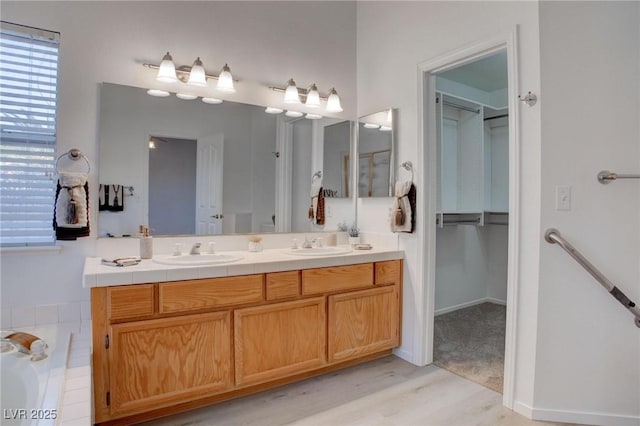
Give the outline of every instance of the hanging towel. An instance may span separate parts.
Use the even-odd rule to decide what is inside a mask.
[[[89,191],[86,174],[78,173],[60,172],[56,192],[56,197],[54,211],[53,226],[56,233],[56,239],[61,240],[75,240],[79,237],[90,236],[88,208],[89,203],[88,196]]]
[[[312,181],[310,193],[310,204],[308,213],[308,217],[311,221],[315,221],[318,207],[318,200],[320,192],[322,189],[322,178],[317,178]]]
[[[108,211],[119,212],[124,210],[124,185],[108,184],[99,184],[99,211]]]
[[[415,186],[412,181],[399,181],[395,183],[394,192],[394,202],[391,211],[390,220],[391,230],[394,232],[399,232],[412,233],[415,228],[415,219],[416,191]]]
[[[317,199],[316,218],[316,224],[319,225],[324,225],[325,223],[325,205],[324,192],[322,187],[320,187]]]

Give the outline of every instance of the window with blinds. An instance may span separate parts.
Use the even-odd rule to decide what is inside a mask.
[[[4,22],[0,25],[0,245],[9,246],[54,244],[54,235],[52,223],[56,183],[54,179],[55,163],[56,123],[59,34],[47,31]]]

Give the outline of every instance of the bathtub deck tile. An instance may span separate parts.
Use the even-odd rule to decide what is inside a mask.
[[[77,389],[73,390],[69,390],[64,392],[63,401],[63,407],[73,404],[90,401],[90,393],[87,392],[86,389]]]
[[[79,419],[89,417],[91,416],[90,405],[85,402],[74,403],[74,404],[63,405],[62,410],[61,422],[64,424],[65,422]]]
[[[89,389],[91,381],[89,376],[82,376],[84,377],[79,377],[70,379],[66,381],[65,386],[65,390],[85,389]]]

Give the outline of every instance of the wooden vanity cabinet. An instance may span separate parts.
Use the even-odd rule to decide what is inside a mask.
[[[400,342],[402,260],[230,277],[92,288],[93,374],[95,424],[129,424],[245,395],[389,354]]]

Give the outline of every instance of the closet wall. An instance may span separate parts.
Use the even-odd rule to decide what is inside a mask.
[[[494,103],[490,108],[483,102],[475,102],[465,98],[439,92],[438,100],[439,168],[438,225],[436,243],[436,282],[435,303],[436,315],[487,301],[506,304],[507,279],[508,215],[508,118],[486,119],[507,113]]]

